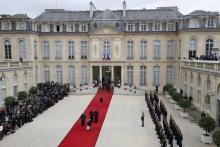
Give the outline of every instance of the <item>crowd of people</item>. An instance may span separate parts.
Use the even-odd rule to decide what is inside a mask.
[[[215,54],[211,54],[213,55],[201,55],[200,57],[196,56],[195,57],[191,57],[188,59],[195,60],[202,60],[215,61],[219,61],[219,57]]]
[[[49,82],[45,83],[39,83],[36,88],[36,94],[30,94],[30,92],[29,92],[27,100],[21,103],[17,102],[16,103],[12,108],[8,107],[1,111],[0,124],[0,141],[6,135],[8,135],[14,133],[16,129],[20,128],[21,127],[25,124],[32,121],[37,116],[42,113],[50,107],[54,105],[60,100],[61,100],[66,96],[67,96],[70,89],[68,84],[61,84],[52,82]]]
[[[165,106],[162,101],[160,101],[156,91],[154,92],[150,92],[150,94],[149,95],[146,91],[145,96],[145,98],[147,105],[149,109],[150,114],[154,124],[155,124],[155,128],[157,136],[160,141],[161,147],[167,147],[169,143],[170,147],[173,147],[173,140],[175,136],[175,138],[179,147],[182,147],[182,143],[183,137],[181,131],[178,126],[173,119],[171,115],[170,118],[170,122],[168,125],[167,118],[167,110]],[[162,125],[161,123],[162,121]]]

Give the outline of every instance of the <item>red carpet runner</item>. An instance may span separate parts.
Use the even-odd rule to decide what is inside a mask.
[[[86,128],[86,126],[82,127],[80,117],[77,121],[65,137],[60,144],[59,147],[95,147],[95,145],[97,140],[102,126],[108,109],[113,93],[114,92],[108,92],[100,90],[99,89],[96,95],[95,95],[93,99],[88,106],[85,111],[86,116],[86,120],[87,120],[89,112],[92,111],[98,110],[99,114],[99,119],[97,124],[93,123],[92,124],[92,129],[91,131],[87,131]],[[104,100],[102,105],[100,105],[99,100],[99,98],[102,96]]]

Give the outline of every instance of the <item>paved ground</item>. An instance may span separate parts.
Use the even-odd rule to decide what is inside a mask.
[[[181,110],[177,111],[176,109],[175,111],[174,105],[166,98],[164,96],[160,96],[160,97],[166,106],[166,107],[168,111],[173,117],[176,122],[179,126],[183,134],[184,140],[183,145],[184,143],[184,147],[215,147],[215,145],[209,145],[201,143],[201,139],[202,129],[195,123],[191,123],[188,119],[182,118],[180,114],[181,112]]]
[[[0,147],[56,147],[62,140],[76,121],[77,121],[80,115],[88,105],[93,97],[93,95],[90,95],[86,96],[70,96],[61,101],[57,104],[46,111],[42,114],[35,118],[33,122],[26,124],[21,128],[17,130],[16,131],[15,133],[8,136],[4,137],[2,141],[0,141]]]
[[[100,135],[96,144],[96,147],[152,147],[160,147],[159,142],[157,138],[155,133],[154,126],[151,119],[143,96],[132,96],[114,95],[111,102],[107,115],[100,133]],[[141,122],[140,118],[142,109],[145,113],[145,127],[141,128]]]
[[[153,123],[149,115],[148,109],[143,96],[114,95],[111,102],[107,115],[102,128],[97,142],[96,147],[146,147],[160,147],[159,142],[156,136]],[[94,95],[82,95],[80,96],[70,96],[61,101],[56,105],[34,119],[32,123],[27,124],[21,128],[17,130],[14,134],[7,136],[0,142],[0,147],[54,147],[58,145],[68,132],[84,110],[90,102]],[[185,147],[214,147],[214,145],[205,145],[200,142],[200,138],[201,130],[198,125],[190,123],[187,119],[180,118],[180,111],[176,111],[171,103],[166,99],[162,98],[168,110],[173,116],[176,121],[179,125],[183,133],[184,137],[184,141]],[[145,126],[143,129],[141,126],[140,116],[143,109],[145,113]]]

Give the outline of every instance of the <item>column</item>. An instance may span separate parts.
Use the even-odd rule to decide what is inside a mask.
[[[114,81],[114,66],[111,66],[111,80]]]
[[[102,66],[99,66],[99,75],[101,81],[102,79]]]

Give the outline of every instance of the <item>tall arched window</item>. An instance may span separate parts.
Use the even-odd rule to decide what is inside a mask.
[[[107,41],[105,41],[103,45],[103,59],[110,59],[110,43]]]
[[[75,84],[75,67],[73,66],[69,66],[69,82],[71,86],[74,86]]]
[[[191,39],[190,41],[189,48],[189,59],[194,58],[196,58],[196,53],[197,45],[197,41],[195,39]]]
[[[6,40],[4,43],[5,49],[5,59],[12,59],[11,49],[11,45],[10,41]]]
[[[62,66],[58,65],[56,67],[56,71],[57,81],[58,83],[62,83]]]
[[[208,39],[206,42],[206,50],[205,55],[212,55],[212,54],[214,43],[213,39]]]
[[[19,58],[25,59],[26,57],[26,49],[24,40],[20,40],[18,43],[19,49]]]
[[[51,81],[50,80],[50,67],[46,65],[44,68],[44,78],[45,82]]]

